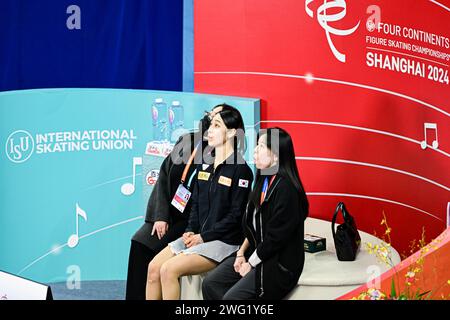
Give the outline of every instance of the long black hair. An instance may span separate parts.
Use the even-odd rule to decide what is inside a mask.
[[[245,141],[245,128],[242,116],[240,112],[234,107],[225,103],[221,103],[223,104],[216,105],[213,109],[220,107],[222,107],[222,109],[219,113],[225,125],[229,129],[236,129],[236,134],[233,140],[233,144],[235,152],[239,152],[242,156],[244,154],[246,146]]]
[[[291,182],[299,194],[300,209],[304,215],[304,219],[308,216],[309,210],[309,203],[302,183],[299,175],[295,157],[294,146],[290,135],[284,129],[277,127],[263,129],[258,132],[257,139],[259,140],[260,136],[266,134],[267,146],[278,158],[278,162],[274,172],[263,172],[263,176],[260,169],[256,170],[255,185],[249,199],[252,201],[256,208],[260,206],[260,197],[262,186],[264,179],[267,174],[277,174]]]

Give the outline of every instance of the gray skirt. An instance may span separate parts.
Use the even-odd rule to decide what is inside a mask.
[[[205,257],[215,261],[219,263],[239,249],[239,245],[230,245],[218,240],[208,242],[199,244],[189,248],[185,247],[182,236],[176,240],[169,243],[168,245],[172,252],[176,255],[181,253],[186,254],[197,254]]]

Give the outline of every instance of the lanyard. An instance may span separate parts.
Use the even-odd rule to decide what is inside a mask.
[[[270,187],[274,180],[276,176],[277,175],[273,175],[271,179],[270,180],[270,184],[267,177],[265,178],[261,194],[260,202],[260,206],[263,203],[267,192],[267,189]]]
[[[183,184],[185,182],[186,176],[188,172],[194,158],[201,143],[202,142],[198,142],[193,151],[186,165],[182,174],[181,180],[181,184]]]

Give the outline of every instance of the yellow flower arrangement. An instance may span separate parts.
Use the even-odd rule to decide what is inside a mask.
[[[421,238],[416,245],[414,240],[410,246],[410,255],[419,250],[418,257],[408,268],[404,276],[405,285],[403,290],[400,290],[400,281],[398,273],[392,260],[391,243],[391,239],[390,235],[393,230],[389,227],[384,211],[383,218],[380,224],[385,226],[385,231],[382,237],[383,242],[380,244],[365,243],[366,248],[369,253],[376,255],[377,259],[394,269],[394,275],[391,281],[391,291],[388,293],[384,292],[377,288],[369,288],[361,293],[356,297],[351,300],[419,300],[430,299],[432,294],[431,290],[426,291],[422,291],[419,286],[418,282],[424,269],[424,259],[427,252],[431,249],[437,249],[436,245],[439,240],[433,240],[431,244],[427,246],[425,239],[425,231],[423,228]],[[450,280],[447,281],[446,285],[450,285]],[[446,299],[442,295],[441,298]]]

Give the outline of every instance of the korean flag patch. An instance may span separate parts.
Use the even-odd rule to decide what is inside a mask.
[[[239,178],[238,185],[239,187],[248,188],[249,184],[249,181],[248,180],[240,179]]]

